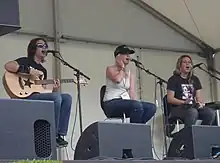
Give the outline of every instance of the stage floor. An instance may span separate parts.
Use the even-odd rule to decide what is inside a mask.
[[[63,163],[133,163],[131,162],[138,163],[211,163],[216,162],[220,163],[220,160],[159,160],[161,161],[157,160],[119,160],[121,161],[117,160],[90,160],[80,161],[72,160],[74,161],[68,160],[70,161],[63,161]]]
[[[220,160],[214,160],[208,159],[210,160],[65,160],[61,161],[55,160],[32,160],[34,161],[28,160],[25,161],[21,160],[14,161],[10,160],[0,160],[0,163],[13,163],[15,162],[20,163],[34,162],[32,163],[36,162],[41,163],[39,162],[46,163],[220,163]]]
[[[218,162],[220,163],[220,160],[213,160],[209,159],[211,160],[89,160],[79,161],[75,160],[61,161],[64,163],[133,163],[131,162],[140,163],[209,163]]]

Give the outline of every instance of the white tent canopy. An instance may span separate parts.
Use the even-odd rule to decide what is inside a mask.
[[[220,39],[220,31],[219,33],[220,25],[219,21],[220,17],[219,11],[220,1],[218,0],[164,0],[166,1],[160,0],[141,0],[144,2],[148,4],[176,23],[178,24],[187,30],[191,33],[215,48],[219,48],[220,46],[219,37]]]

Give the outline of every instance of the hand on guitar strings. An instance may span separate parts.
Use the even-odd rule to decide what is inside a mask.
[[[60,87],[60,81],[61,80],[58,79],[54,80],[53,91],[55,92],[56,90],[57,92]]]
[[[31,76],[34,80],[39,79],[40,76],[43,76],[43,72],[32,68],[30,70],[30,74]]]

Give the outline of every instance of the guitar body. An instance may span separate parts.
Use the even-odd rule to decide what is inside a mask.
[[[32,94],[36,92],[37,93],[51,93],[52,91],[53,90],[46,89],[41,85],[34,84],[36,80],[31,80],[29,75],[23,74],[24,75],[20,74],[12,73],[6,71],[4,75],[2,81],[3,79],[3,85],[8,95],[12,98],[26,98],[30,96]],[[39,80],[41,79],[36,79]]]

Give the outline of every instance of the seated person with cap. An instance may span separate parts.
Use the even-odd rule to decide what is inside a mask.
[[[125,45],[120,45],[122,46],[117,47],[114,53],[115,60],[115,64],[111,65],[106,68],[106,90],[103,101],[104,101],[104,109],[106,114],[110,117],[118,117],[124,113],[126,114],[126,117],[130,117],[130,122],[133,123],[141,123],[145,124],[146,123],[154,116],[156,111],[156,107],[155,104],[147,102],[139,101],[136,100],[134,82],[135,82],[134,77],[131,72],[128,68],[127,65],[128,65],[130,60],[131,60],[130,55],[135,53],[135,51],[130,49]]]

